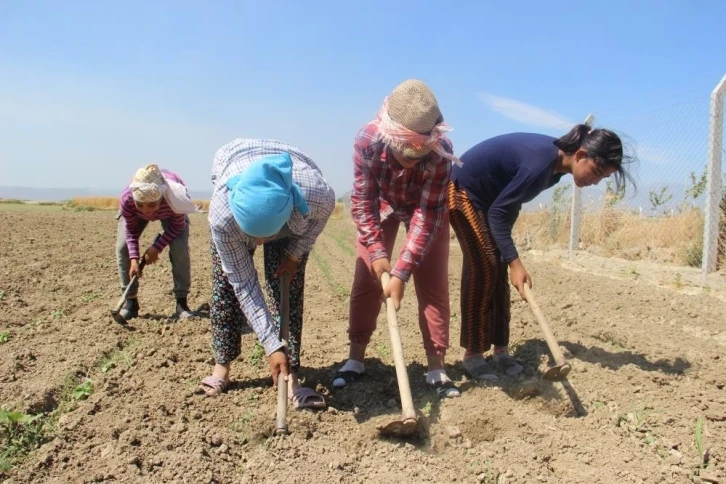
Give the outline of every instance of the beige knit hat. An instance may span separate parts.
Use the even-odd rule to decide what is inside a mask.
[[[388,114],[392,120],[417,133],[422,134],[429,134],[435,126],[444,120],[434,94],[424,82],[414,79],[409,79],[398,85],[392,92],[388,98]],[[431,150],[427,148],[417,150],[412,147],[405,147],[402,154],[408,158],[418,158],[427,155]]]
[[[156,164],[151,164],[137,170],[130,185],[131,190],[134,200],[145,203],[148,202],[153,202],[161,199],[164,193],[166,186],[162,172]]]

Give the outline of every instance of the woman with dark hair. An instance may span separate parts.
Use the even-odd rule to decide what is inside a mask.
[[[464,367],[471,377],[481,380],[495,380],[499,378],[483,355],[493,345],[494,349],[491,361],[504,374],[516,377],[523,369],[522,365],[509,355],[510,291],[506,275],[524,299],[524,284],[532,285],[532,280],[520,259],[511,234],[522,205],[559,182],[564,174],[572,174],[574,185],[581,187],[596,185],[604,178],[613,177],[618,189],[632,179],[625,166],[633,160],[623,154],[623,145],[618,135],[606,129],[593,129],[582,123],[561,138],[529,133],[515,133],[498,136],[479,143],[461,156],[462,166],[453,166],[449,189],[450,222],[457,235],[463,254],[461,293],[461,345],[466,351],[463,358]]]

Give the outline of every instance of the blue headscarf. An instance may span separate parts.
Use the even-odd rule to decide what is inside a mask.
[[[304,216],[310,211],[299,186],[292,181],[292,160],[290,154],[286,152],[260,158],[250,165],[241,173],[229,179],[226,184],[229,191],[229,204],[235,220],[245,234],[251,237],[264,238],[276,235],[290,218],[293,208],[297,208]]]

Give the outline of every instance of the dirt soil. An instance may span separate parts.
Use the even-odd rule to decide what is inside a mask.
[[[13,483],[66,482],[281,482],[470,482],[501,483],[726,482],[726,374],[722,355],[726,346],[725,302],[703,290],[688,294],[671,284],[651,284],[647,277],[610,277],[566,264],[561,257],[526,253],[523,258],[535,281],[535,294],[573,368],[567,382],[538,381],[550,358],[530,308],[515,296],[512,311],[512,351],[527,365],[523,377],[486,385],[469,381],[462,370],[458,323],[460,248],[452,240],[450,274],[452,310],[451,345],[448,371],[464,391],[461,398],[439,402],[424,383],[425,359],[417,323],[414,289],[409,286],[399,318],[414,399],[426,425],[412,440],[382,439],[375,426],[401,414],[384,312],[368,352],[366,379],[348,389],[333,392],[330,381],[347,353],[347,299],[352,277],[354,228],[349,220],[331,221],[316,247],[308,265],[302,359],[306,383],[324,394],[330,406],[325,412],[289,412],[291,435],[271,438],[276,398],[263,358],[253,352],[255,336],[244,336],[242,357],[233,365],[235,383],[229,392],[213,400],[195,392],[198,381],[210,373],[213,364],[208,316],[210,285],[209,235],[204,214],[192,216],[193,285],[190,303],[202,316],[185,322],[174,319],[169,260],[147,269],[140,289],[141,315],[128,329],[111,321],[109,311],[119,296],[114,250],[116,223],[112,212],[71,212],[52,207],[1,208],[0,213],[0,333],[9,332],[9,341],[0,345],[0,406],[29,413],[52,412],[54,424],[44,444],[0,478]],[[71,392],[88,377],[94,390],[86,399]],[[159,226],[153,223],[143,237],[148,243]],[[702,431],[697,439],[697,421],[702,418]]]

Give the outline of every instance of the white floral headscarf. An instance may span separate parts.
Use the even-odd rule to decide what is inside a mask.
[[[158,166],[153,163],[137,170],[135,174],[132,182],[129,186],[131,190],[133,198],[136,202],[147,203],[154,202],[160,200],[163,196],[167,188],[167,185],[162,173]]]

